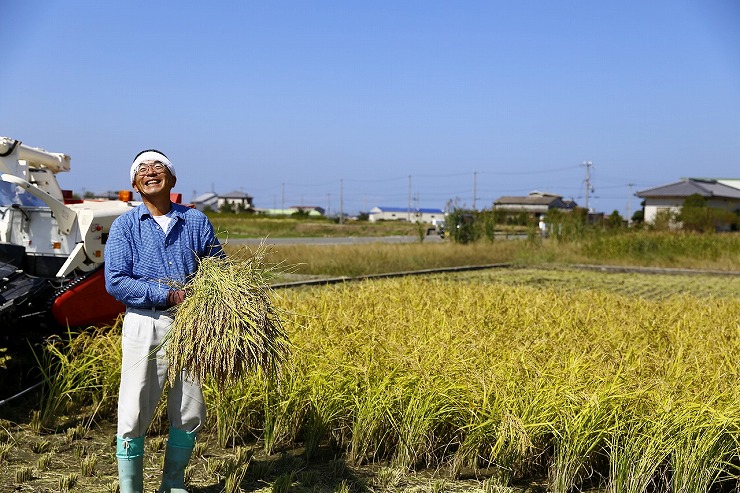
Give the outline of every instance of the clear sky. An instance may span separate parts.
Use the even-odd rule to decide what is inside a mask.
[[[72,171],[58,176],[62,186],[79,192],[130,189],[127,170],[137,151],[157,147],[170,157],[178,172],[177,188],[187,201],[199,193],[242,191],[253,196],[256,207],[319,205],[336,214],[342,204],[344,212],[367,211],[375,206],[412,206],[443,208],[451,201],[466,207],[487,208],[501,195],[525,195],[534,189],[559,194],[586,205],[586,161],[591,161],[589,207],[597,211],[627,213],[640,207],[634,192],[689,177],[740,178],[740,3],[736,0],[696,0],[324,1],[46,1],[2,0],[3,25],[0,31],[0,134],[72,157]]]

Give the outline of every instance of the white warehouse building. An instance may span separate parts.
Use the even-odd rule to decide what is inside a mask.
[[[422,208],[410,209],[403,207],[374,207],[369,213],[369,222],[376,222],[381,220],[390,221],[402,221],[428,223],[433,223],[445,217],[444,211],[440,209],[428,208]]]

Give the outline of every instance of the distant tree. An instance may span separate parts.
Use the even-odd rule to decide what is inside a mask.
[[[579,207],[570,210],[554,209],[548,210],[547,217],[548,231],[549,235],[559,241],[566,242],[582,239],[587,225],[588,212],[585,208]]]
[[[367,212],[359,212],[359,214],[357,216],[357,220],[360,221],[368,221],[369,219],[369,213]]]
[[[508,214],[505,210],[497,209],[494,206],[493,211],[493,218],[495,223],[501,225],[506,223],[507,218]]]
[[[699,232],[710,232],[718,229],[725,228],[731,229],[735,227],[737,218],[735,214],[729,211],[719,208],[708,206],[707,199],[699,194],[692,194],[686,198],[682,207],[677,216],[677,220],[681,222],[682,228],[685,230]]]
[[[219,209],[219,212],[224,213],[234,213],[234,208],[232,204],[228,201],[224,201],[221,205]]]
[[[495,238],[495,228],[497,223],[495,211],[491,210],[485,210],[479,212],[478,216],[481,226],[482,234],[484,238],[490,242],[493,242]]]
[[[667,231],[675,228],[676,222],[676,212],[670,209],[662,209],[657,212],[653,220],[650,224],[650,229],[658,231]]]
[[[676,218],[676,219],[682,223],[682,229],[690,231],[703,232],[714,229],[712,213],[707,206],[707,201],[705,197],[697,193],[687,196]]]
[[[479,238],[479,233],[475,225],[475,217],[472,211],[459,208],[455,208],[448,214],[446,222],[446,233],[451,237],[454,242],[462,244],[467,244],[475,241]]]
[[[606,219],[605,224],[607,228],[612,229],[618,229],[622,228],[624,223],[623,219],[617,210],[614,210]]]

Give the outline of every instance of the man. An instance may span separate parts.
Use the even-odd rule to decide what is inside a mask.
[[[130,168],[130,178],[135,191],[141,195],[142,204],[116,219],[112,225],[105,249],[105,275],[107,292],[127,306],[123,323],[121,380],[119,393],[116,455],[118,460],[120,493],[143,493],[143,473],[144,439],[163,391],[167,376],[167,368],[162,343],[173,321],[173,307],[184,300],[185,293],[180,289],[197,268],[199,257],[224,254],[207,217],[199,211],[171,202],[170,192],[177,182],[175,168],[164,154],[155,150],[146,150],[137,155]],[[170,426],[160,492],[184,493],[184,471],[190,459],[195,442],[196,433],[204,422],[206,410],[200,383],[188,380],[182,374],[168,391],[167,410]]]

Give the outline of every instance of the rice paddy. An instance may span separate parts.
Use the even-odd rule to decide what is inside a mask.
[[[206,432],[218,448],[234,455],[245,447],[256,447],[269,457],[300,449],[302,458],[292,468],[271,470],[263,461],[243,461],[243,468],[209,465],[206,456],[197,459],[189,481],[194,491],[220,491],[230,470],[229,487],[260,491],[519,491],[679,492],[734,491],[738,486],[740,404],[736,397],[740,388],[740,276],[616,273],[563,268],[521,268],[366,281],[280,291],[274,299],[292,346],[279,381],[251,371],[224,388],[207,378],[205,390],[210,415]],[[79,395],[93,393],[98,420],[112,419],[115,390],[103,371],[115,372],[116,354],[81,355],[83,346],[95,351],[112,351],[118,327],[86,344],[76,343],[76,354],[97,383],[86,380]],[[29,476],[14,459],[18,444],[3,453],[11,482]],[[339,458],[317,477],[308,473],[311,464],[328,455]],[[80,402],[68,384],[55,393],[69,402]],[[34,470],[28,484],[41,481],[46,472]],[[74,479],[79,485],[93,480],[83,473]],[[373,471],[359,479],[357,471]]]
[[[399,279],[290,292],[285,301],[294,311],[301,307],[306,316],[296,318],[291,385],[276,390],[278,400],[293,402],[280,413],[293,412],[282,433],[285,440],[301,441],[301,433],[319,433],[336,444],[354,464],[384,461],[409,470],[449,466],[453,476],[464,471],[486,470],[507,486],[528,476],[547,476],[550,491],[564,492],[596,485],[610,491],[643,491],[649,487],[667,491],[674,482],[687,483],[680,491],[705,491],[696,487],[735,481],[740,406],[735,398],[740,381],[735,363],[740,355],[740,301],[735,297],[676,295],[656,300],[597,289],[559,289],[475,282],[467,274],[461,279]],[[319,422],[319,431],[306,427]]]

